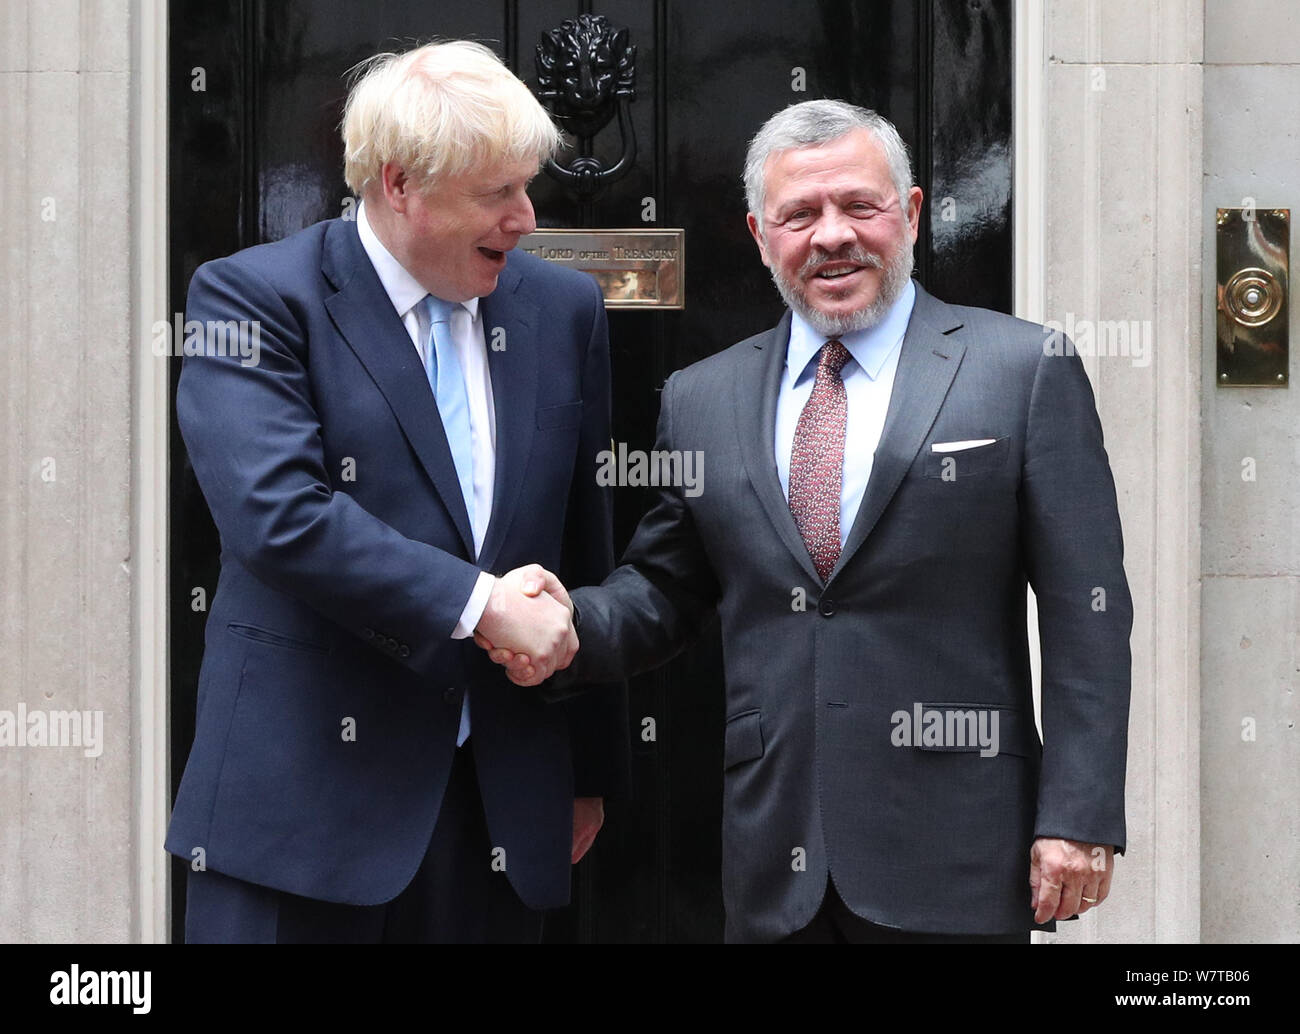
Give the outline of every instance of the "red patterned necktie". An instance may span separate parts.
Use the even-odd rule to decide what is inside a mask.
[[[838,340],[830,340],[821,348],[813,391],[798,420],[792,449],[789,478],[789,506],[816,568],[824,583],[840,557],[840,507],[847,411],[847,398],[840,371],[852,356]]]

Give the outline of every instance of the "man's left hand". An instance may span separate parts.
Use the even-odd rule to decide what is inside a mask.
[[[1070,840],[1044,837],[1036,839],[1031,848],[1030,882],[1031,890],[1031,905],[1035,910],[1035,922],[1040,924],[1052,919],[1063,920],[1097,906],[1106,899],[1111,884],[1114,847],[1110,845],[1100,845]]]
[[[603,823],[603,798],[597,797],[575,798],[573,816],[573,833],[571,863],[576,865],[591,847],[597,834]]]

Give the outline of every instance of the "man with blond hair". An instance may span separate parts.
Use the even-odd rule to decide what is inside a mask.
[[[561,139],[545,111],[490,50],[470,42],[442,42],[360,65],[342,120],[347,183],[361,200],[355,220],[335,219],[199,267],[189,287],[186,320],[247,320],[261,332],[258,362],[215,356],[186,358],[176,395],[180,429],[221,538],[221,572],[206,630],[194,743],[176,801],[165,847],[189,862],[186,940],[260,942],[537,941],[543,909],[568,903],[571,865],[588,849],[603,819],[602,797],[626,783],[626,707],[619,692],[562,711],[515,690],[470,637],[524,641],[547,672],[567,666],[577,646],[568,610],[550,597],[523,594],[518,567],[535,560],[577,584],[603,579],[612,567],[610,499],[587,472],[610,437],[609,362],[605,310],[594,280],[512,250],[536,226],[526,187]]]

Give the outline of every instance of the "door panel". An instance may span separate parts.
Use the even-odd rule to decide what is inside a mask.
[[[776,323],[782,306],[745,226],[741,167],[748,140],[769,114],[794,101],[829,95],[876,108],[894,121],[912,151],[917,181],[926,194],[916,265],[918,279],[946,301],[1008,309],[1011,296],[1011,14],[1007,0],[882,0],[874,3],[845,0],[612,0],[594,9],[628,32],[637,50],[637,97],[631,109],[639,153],[633,171],[587,204],[542,175],[531,190],[540,226],[621,228],[650,225],[686,229],[686,309],[610,313],[615,438],[633,448],[652,448],[661,386],[671,372]],[[591,3],[391,0],[172,0],[171,7],[170,196],[172,310],[182,309],[188,279],[201,261],[282,236],[346,210],[338,127],[349,68],[372,54],[436,36],[478,38],[494,48],[526,82],[535,83],[534,50],[543,31],[594,7]],[[634,798],[609,804],[607,825],[575,875],[574,905],[548,917],[546,940],[709,942],[722,938],[719,859],[723,717],[721,650],[714,626],[678,661],[632,682],[629,732],[634,757]],[[173,792],[190,749],[205,610],[196,607],[194,589],[213,590],[220,546],[173,421],[171,485]],[[650,501],[650,489],[621,488],[616,491],[616,547],[624,546]],[[183,930],[184,863],[174,868],[174,938]],[[593,141],[596,155],[616,156],[619,130],[611,124]],[[654,199],[657,219],[641,222],[646,198]],[[642,738],[645,718],[654,718],[655,739]]]

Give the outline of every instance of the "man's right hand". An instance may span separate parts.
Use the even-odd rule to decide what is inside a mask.
[[[506,664],[508,676],[519,685],[534,686],[569,665],[579,646],[572,624],[572,606],[562,584],[553,574],[536,564],[518,568],[495,580],[492,592],[474,635],[475,643],[490,652],[495,661]]]

